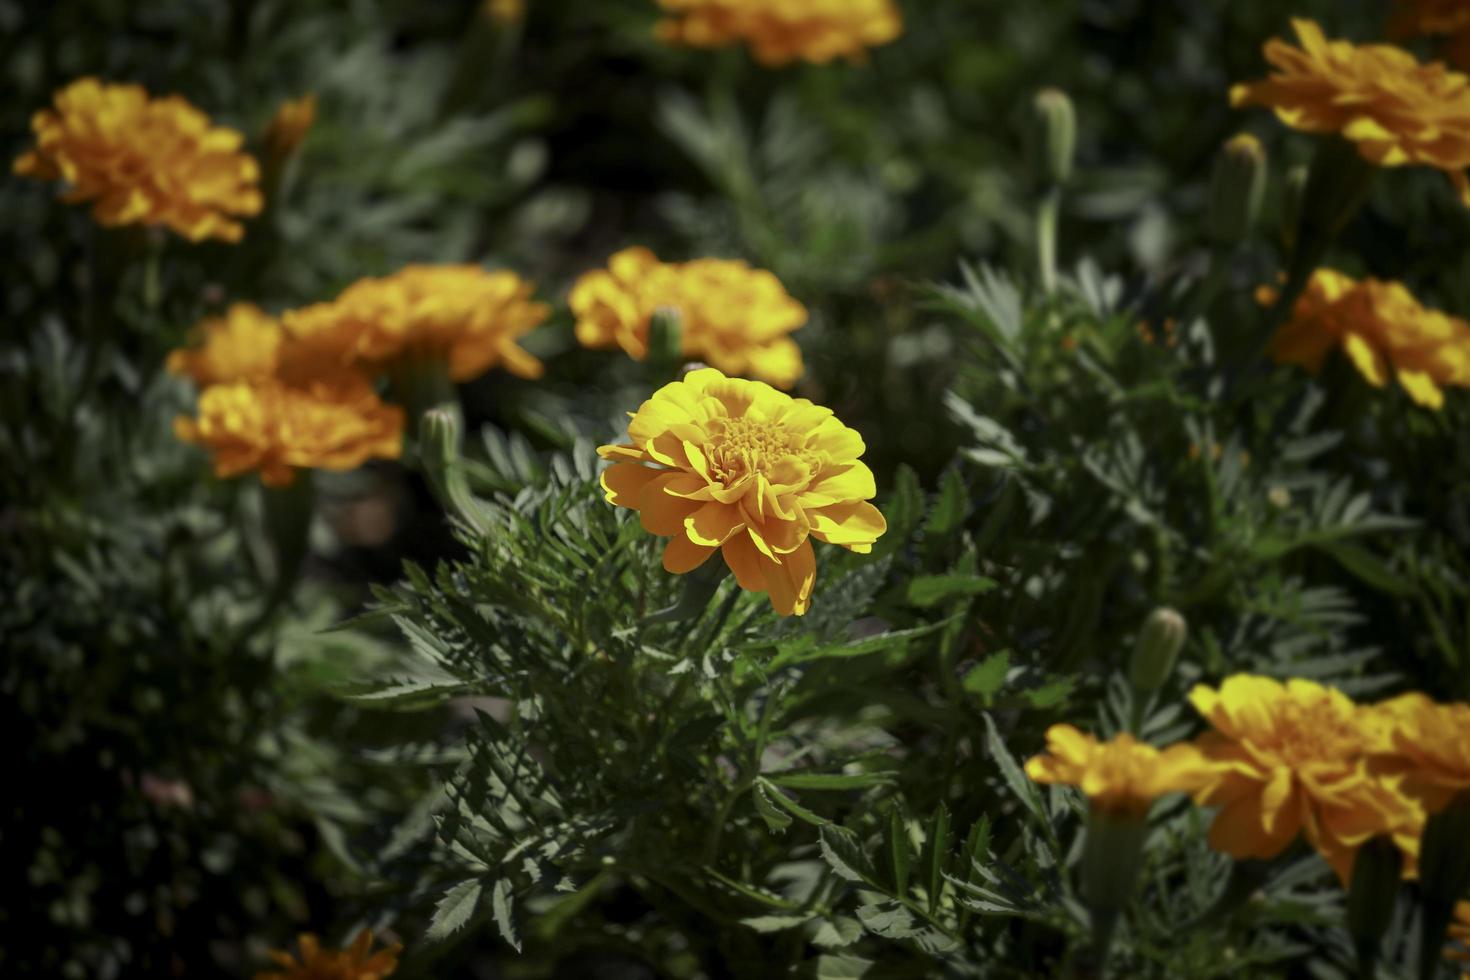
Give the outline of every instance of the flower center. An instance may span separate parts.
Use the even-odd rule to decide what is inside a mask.
[[[1277,740],[1276,751],[1283,760],[1293,765],[1317,762],[1347,761],[1363,750],[1363,732],[1352,718],[1324,703],[1287,702],[1281,706],[1276,722],[1275,731]]]
[[[814,472],[818,463],[817,454],[805,448],[803,434],[795,432],[778,423],[763,419],[740,417],[713,420],[709,427],[710,437],[705,448],[711,477],[728,487],[754,474],[763,475],[773,483],[787,483]]]

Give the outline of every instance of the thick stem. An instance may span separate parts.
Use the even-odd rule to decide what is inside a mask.
[[[1036,240],[1038,268],[1044,295],[1049,296],[1054,295],[1057,285],[1057,238],[1063,190],[1060,185],[1053,185],[1044,194],[1038,206],[1036,221]]]

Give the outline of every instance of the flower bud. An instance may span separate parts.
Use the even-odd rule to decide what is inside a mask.
[[[1060,89],[1046,88],[1037,93],[1033,102],[1035,136],[1040,152],[1040,160],[1047,181],[1055,185],[1064,185],[1070,180],[1074,166],[1076,139],[1076,122],[1074,105],[1069,96]]]
[[[317,105],[315,94],[308,94],[300,98],[283,102],[264,130],[262,138],[268,156],[283,160],[295,153],[302,143],[315,121]]]
[[[1301,219],[1306,189],[1310,174],[1309,168],[1304,165],[1296,165],[1289,169],[1284,179],[1281,212],[1283,242],[1289,250],[1295,248]]]
[[[1371,966],[1376,961],[1381,940],[1391,922],[1396,907],[1403,867],[1403,855],[1390,837],[1375,836],[1359,848],[1355,858],[1347,904],[1347,926],[1354,943],[1365,976],[1371,975]]]
[[[1129,680],[1136,693],[1151,693],[1161,688],[1171,673],[1187,636],[1187,623],[1183,616],[1172,608],[1160,607],[1149,615],[1137,637],[1129,668]]]
[[[476,531],[484,535],[487,529],[482,503],[472,493],[460,461],[460,444],[462,426],[457,405],[429,409],[422,414],[419,429],[419,456],[423,473],[440,505],[449,513],[458,517]]]
[[[1208,229],[1214,244],[1222,246],[1236,245],[1246,240],[1252,232],[1259,217],[1265,192],[1267,161],[1265,149],[1257,138],[1249,134],[1239,134],[1228,141],[1217,156],[1211,183],[1208,219]]]

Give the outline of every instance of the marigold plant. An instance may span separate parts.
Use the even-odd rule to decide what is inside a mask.
[[[1290,317],[1272,340],[1271,351],[1277,362],[1298,365],[1316,373],[1331,350],[1340,347],[1369,384],[1382,388],[1392,375],[1416,403],[1438,410],[1444,406],[1444,387],[1470,387],[1470,322],[1422,306],[1403,284],[1367,279],[1359,281],[1330,269],[1318,269],[1294,307]],[[1277,291],[1265,287],[1259,295],[1264,302],[1274,302]]]
[[[1372,727],[1358,706],[1341,692],[1298,678],[1283,683],[1268,677],[1235,674],[1216,689],[1199,684],[1189,699],[1212,727],[1196,744],[1215,767],[1211,778],[1195,796],[1200,804],[1220,808],[1209,833],[1211,846],[1238,859],[1275,857],[1302,834],[1347,882],[1357,849],[1372,836],[1389,835],[1412,858],[1423,816],[1393,781],[1375,777],[1367,767],[1368,754],[1373,744]]]
[[[1446,952],[1446,956],[1453,961],[1470,964],[1470,900],[1458,902],[1455,911],[1455,920],[1449,931],[1449,937],[1456,945]],[[1470,968],[1462,973],[1462,978],[1470,976]]]
[[[170,352],[167,362],[169,372],[192,378],[201,388],[223,383],[272,377],[276,373],[283,334],[278,320],[251,303],[234,303],[222,316],[206,318],[195,329],[196,345]]]
[[[258,185],[261,172],[255,159],[241,150],[243,135],[232,129],[213,126],[208,116],[179,96],[153,98],[139,85],[107,84],[87,76],[56,92],[53,109],[40,110],[31,118],[36,146],[14,161],[15,174],[66,183],[65,200],[76,203],[92,201],[94,218],[102,225],[163,225],[193,241],[216,238],[232,242],[241,240],[245,228],[236,218],[259,214],[263,201]]]
[[[1378,706],[1384,731],[1377,747],[1378,763],[1383,770],[1404,774],[1404,788],[1431,813],[1438,812],[1457,793],[1470,787],[1470,703],[1440,704],[1420,693],[1409,693]]]
[[[705,49],[745,42],[762,65],[779,66],[800,60],[824,64],[838,58],[861,59],[867,49],[889,43],[902,34],[902,17],[893,0],[807,0],[798,4],[783,0],[658,0],[669,16],[658,25],[659,37],[671,42]]]
[[[568,300],[575,316],[578,341],[591,348],[620,348],[639,361],[648,355],[650,320],[660,308],[675,311],[680,315],[682,354],[689,358],[700,358],[730,375],[750,375],[785,389],[791,387],[804,372],[800,349],[788,335],[805,324],[809,316],[805,307],[789,295],[775,275],[735,260],[701,259],[679,264],[662,263],[648,248],[634,247],[613,255],[606,269],[586,273],[577,281]]]
[[[362,279],[347,288],[335,300],[288,312],[281,318],[293,348],[290,356],[320,363],[379,370],[401,356],[443,355],[451,377],[454,381],[467,381],[501,364],[518,377],[535,378],[542,374],[542,363],[517,343],[546,319],[550,308],[531,299],[535,287],[511,271],[488,271],[473,264],[433,266],[413,265],[387,277]]]
[[[305,934],[298,937],[299,959],[284,951],[275,950],[269,955],[281,969],[256,974],[255,980],[382,980],[395,972],[402,947],[399,943],[372,952],[373,940],[372,933],[364,928],[347,948],[340,950],[324,949],[315,935]]]
[[[1106,743],[1067,724],[1052,725],[1046,732],[1047,754],[1033,757],[1025,765],[1026,774],[1036,783],[1074,785],[1087,796],[1094,808],[1133,817],[1143,816],[1157,797],[1176,792],[1195,792],[1210,779],[1210,766],[1203,754],[1193,744],[1176,744],[1161,750],[1124,732]]]
[[[1236,107],[1255,105],[1272,108],[1283,124],[1314,134],[1337,134],[1355,143],[1362,157],[1382,167],[1427,166],[1446,172],[1465,203],[1470,206],[1470,98],[1470,79],[1440,63],[1421,64],[1409,51],[1387,44],[1356,45],[1346,41],[1329,41],[1315,22],[1299,18],[1292,21],[1301,44],[1300,48],[1276,38],[1265,44],[1265,57],[1279,71],[1262,81],[1234,86],[1229,96]]]
[[[866,448],[860,434],[842,424],[830,410],[780,392],[763,383],[728,378],[716,369],[706,367],[660,389],[631,418],[628,444],[602,446],[598,454],[614,463],[600,478],[609,503],[639,511],[643,527],[652,534],[671,537],[662,557],[665,569],[677,575],[695,570],[718,550],[742,589],[767,594],[780,615],[802,615],[808,610],[817,571],[811,538],[866,554],[887,528],[882,514],[868,501],[877,494],[872,473],[860,458]]]
[[[287,486],[295,481],[297,468],[344,470],[355,468],[371,458],[397,458],[401,453],[404,416],[402,409],[382,402],[367,379],[348,371],[334,376],[323,376],[297,387],[272,378],[212,385],[201,393],[196,418],[179,417],[174,424],[178,438],[203,446],[212,454],[216,476],[226,479],[256,470],[266,486]]]

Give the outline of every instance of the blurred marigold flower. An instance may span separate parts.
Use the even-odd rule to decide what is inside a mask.
[[[700,48],[714,48],[745,41],[758,61],[770,67],[786,65],[799,60],[822,64],[841,57],[861,61],[867,49],[888,43],[899,37],[903,29],[901,14],[893,0],[775,0],[659,0],[660,6],[670,15],[658,25],[658,36],[669,42]]]
[[[1457,793],[1470,788],[1470,703],[1440,704],[1420,693],[1409,693],[1366,709],[1376,724],[1375,765],[1383,771],[1403,774],[1405,791],[1423,804],[1428,813],[1433,814],[1444,808]]]
[[[790,388],[804,373],[800,349],[788,334],[807,323],[807,308],[790,296],[775,275],[737,260],[700,259],[680,264],[663,263],[647,248],[635,247],[613,254],[606,269],[585,273],[574,286],[569,302],[576,319],[577,340],[591,348],[619,347],[639,361],[648,356],[650,321],[657,310],[670,309],[679,313],[683,357],[701,360],[731,375],[751,375],[782,388]]]
[[[351,470],[371,458],[399,458],[405,416],[400,408],[382,402],[367,379],[347,371],[333,377],[320,377],[296,387],[271,378],[212,385],[201,393],[196,418],[182,417],[175,420],[175,433],[180,439],[203,446],[212,454],[216,476],[226,479],[256,470],[266,486],[287,486],[294,482],[297,468]]]
[[[1308,19],[1293,20],[1301,48],[1276,38],[1266,43],[1265,56],[1279,71],[1263,81],[1233,86],[1230,95],[1233,106],[1257,105],[1272,108],[1283,124],[1314,134],[1338,134],[1355,144],[1362,157],[1381,167],[1419,165],[1445,171],[1468,206],[1470,195],[1470,79],[1438,63],[1422,64],[1409,52],[1389,44],[1360,45],[1326,39],[1319,25]]]
[[[525,0],[484,0],[482,9],[485,16],[496,23],[504,25],[516,23],[523,19],[525,14]]]
[[[1265,859],[1277,856],[1302,833],[1346,883],[1358,848],[1373,836],[1391,835],[1411,863],[1416,857],[1423,814],[1400,790],[1397,780],[1377,777],[1367,767],[1368,754],[1374,742],[1372,725],[1360,708],[1339,691],[1297,678],[1283,683],[1268,677],[1237,675],[1227,678],[1217,691],[1201,684],[1192,691],[1189,699],[1214,728],[1195,743],[1214,766],[1212,779],[1196,793],[1197,803],[1220,808],[1209,834],[1211,846],[1238,859]]]
[[[221,383],[270,377],[276,373],[279,349],[284,338],[278,320],[251,303],[236,303],[231,305],[223,316],[206,318],[195,329],[197,345],[172,351],[167,360],[167,368],[172,373],[191,377],[200,388]]]
[[[1402,284],[1366,279],[1360,282],[1331,269],[1318,269],[1289,317],[1271,343],[1271,353],[1278,362],[1298,365],[1316,373],[1331,350],[1339,345],[1369,384],[1382,388],[1392,375],[1416,403],[1437,410],[1444,405],[1444,386],[1470,387],[1470,322],[1422,306]],[[1265,286],[1257,295],[1263,303],[1275,302],[1276,290]]]
[[[860,434],[842,424],[830,410],[780,392],[763,383],[728,378],[714,368],[704,368],[660,389],[634,413],[629,426],[630,444],[602,446],[598,454],[614,463],[600,479],[610,503],[639,511],[643,527],[652,534],[672,537],[663,554],[664,569],[679,575],[696,569],[719,550],[743,590],[768,593],[773,606],[782,616],[807,612],[817,571],[811,538],[866,554],[887,528],[882,514],[868,501],[877,493],[872,472],[859,459],[866,448]]]
[[[93,201],[93,216],[103,226],[164,225],[192,241],[216,238],[234,242],[243,238],[244,228],[234,217],[256,215],[262,207],[257,160],[240,150],[244,139],[236,130],[212,126],[209,117],[179,96],[151,98],[141,86],[103,83],[90,77],[75,81],[54,95],[54,109],[41,110],[31,118],[36,147],[15,160],[13,170],[19,175],[63,182],[69,186],[62,198],[70,203]]]
[[[1026,774],[1037,783],[1073,785],[1081,789],[1096,810],[1142,819],[1155,799],[1169,793],[1198,791],[1211,777],[1210,764],[1193,744],[1177,744],[1161,750],[1124,733],[1105,743],[1067,724],[1051,725],[1046,734],[1048,754],[1032,757],[1025,765]]]
[[[262,141],[268,153],[278,158],[288,157],[299,148],[316,120],[317,100],[315,94],[308,94],[296,99],[283,102],[267,125],[262,137]]]
[[[523,378],[541,376],[543,365],[516,342],[548,318],[549,306],[530,300],[535,287],[510,271],[488,271],[476,265],[413,265],[387,277],[362,279],[347,288],[337,299],[285,313],[281,319],[289,341],[283,360],[305,359],[308,363],[381,369],[403,355],[439,354],[446,358],[450,376],[455,381],[468,381],[498,365]]]
[[[1460,901],[1455,907],[1455,920],[1450,927],[1448,939],[1459,945],[1446,952],[1446,957],[1454,961],[1470,963],[1470,901]],[[1462,974],[1462,978],[1470,977],[1470,970]]]
[[[257,973],[254,980],[380,980],[393,974],[398,964],[397,957],[403,948],[400,943],[372,952],[372,933],[364,928],[357,936],[349,947],[340,951],[323,949],[315,936],[306,933],[298,937],[300,961],[285,951],[271,951],[271,957],[281,970]]]

